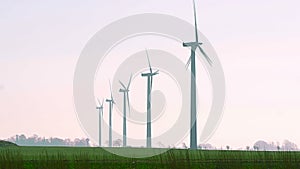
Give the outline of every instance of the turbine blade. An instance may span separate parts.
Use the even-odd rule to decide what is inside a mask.
[[[158,74],[159,70],[156,71],[152,74],[156,74],[154,75]]]
[[[99,104],[100,107],[101,105],[99,98],[97,98],[97,100]]]
[[[111,100],[113,100],[112,90],[111,83],[109,80],[110,91],[111,95]]]
[[[204,56],[210,65],[211,67],[212,65],[212,61],[211,60],[200,46],[199,44],[198,48],[199,48],[201,52]]]
[[[130,116],[131,109],[130,108],[130,104],[129,93],[127,91],[127,98],[128,112],[130,113],[128,113]]]
[[[103,108],[104,100],[103,98],[101,105],[102,109]]]
[[[196,42],[198,42],[198,35],[197,24],[197,20],[196,7],[195,0],[193,0],[194,16],[195,22],[195,30]]]
[[[129,90],[129,88],[131,84],[132,79],[132,75],[131,73],[130,79],[128,83],[128,85],[126,89]]]
[[[121,84],[124,89],[126,89],[126,86],[119,80],[120,85]]]
[[[146,49],[147,58],[150,71],[150,73],[152,73],[152,69],[149,57],[148,50]]]
[[[191,57],[189,57],[189,59],[185,66],[186,68],[187,70],[191,62]]]

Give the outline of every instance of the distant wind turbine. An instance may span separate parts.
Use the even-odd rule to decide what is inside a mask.
[[[127,86],[126,86],[120,81],[119,81],[121,85],[124,88],[119,89],[119,92],[123,93],[123,147],[126,147],[127,145],[127,128],[126,124],[127,108],[126,108],[127,106],[130,114],[130,110],[129,93],[129,89],[131,82],[132,78],[132,74],[130,77],[130,79]]]
[[[157,75],[159,71],[160,70],[153,72],[150,62],[148,52],[146,49],[147,58],[150,72],[151,73],[142,73],[141,76],[143,77],[147,77],[147,138],[147,148],[151,148],[151,96],[153,80],[153,76]]]
[[[190,107],[191,115],[191,119],[190,123],[191,127],[190,132],[190,148],[193,149],[197,149],[197,125],[196,120],[197,116],[196,103],[196,73],[195,56],[195,52],[197,48],[198,48],[209,64],[212,65],[212,61],[211,60],[204,51],[201,47],[202,43],[201,44],[198,40],[197,21],[196,11],[195,0],[193,0],[194,13],[195,25],[195,31],[196,41],[194,42],[183,43],[183,46],[186,47],[191,47],[191,55],[188,61],[186,67],[188,68],[190,64],[191,66],[191,109]]]
[[[98,100],[100,99],[97,99],[99,104],[100,105],[95,108],[99,110],[99,147],[101,147],[101,137],[102,131],[101,133],[102,126],[103,112],[103,102],[105,101],[102,101],[102,103]]]
[[[113,105],[115,104],[112,93],[111,84],[110,82],[110,89],[111,95],[110,99],[106,99],[106,102],[110,103],[109,104],[109,147],[112,147],[112,117]]]

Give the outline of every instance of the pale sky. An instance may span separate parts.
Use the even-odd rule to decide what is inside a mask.
[[[2,0],[0,4],[0,122],[0,138],[4,139],[19,134],[59,137],[67,138],[86,137],[78,122],[73,102],[73,76],[76,63],[81,51],[89,39],[98,31],[106,25],[121,18],[135,14],[146,13],[160,13],[175,16],[192,23],[192,1],[180,0],[169,0],[161,1],[157,0],[145,1],[129,0],[125,1],[113,0],[104,2],[98,1],[32,1]],[[300,114],[300,72],[299,68],[300,62],[300,20],[299,1],[295,0],[278,1],[280,0],[252,1],[228,0],[199,0],[197,3],[199,30],[207,37],[214,47],[223,66],[226,82],[226,103],[222,120],[216,132],[208,142],[219,147],[228,145],[237,148],[252,144],[258,140],[281,142],[285,139],[291,140],[300,146],[300,135],[298,134]]]

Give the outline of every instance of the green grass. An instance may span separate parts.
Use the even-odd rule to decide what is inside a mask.
[[[160,155],[148,158],[141,158],[137,159],[121,157],[110,153],[101,148],[85,148],[63,147],[0,147],[0,169],[67,169],[99,169],[97,168],[114,169],[133,168],[158,169],[164,168],[167,169],[194,169],[273,169],[296,169],[300,168],[300,152],[284,152],[280,151],[276,152],[250,151],[242,151],[194,150],[178,150],[172,149]],[[119,148],[110,148],[113,149],[119,149],[125,151],[138,153],[141,152],[151,152],[156,150],[154,149],[141,149]]]
[[[0,140],[0,147],[5,147],[18,146],[14,143],[2,140]]]

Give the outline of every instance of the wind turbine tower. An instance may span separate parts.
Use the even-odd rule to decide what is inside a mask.
[[[147,77],[147,138],[146,136],[147,142],[147,148],[151,148],[151,96],[153,80],[153,76],[157,75],[159,71],[160,70],[153,72],[150,62],[149,57],[147,49],[146,51],[148,62],[150,72],[148,73],[142,73],[141,76],[143,77]]]
[[[109,103],[109,147],[112,147],[112,117],[113,105],[115,104],[112,93],[111,84],[110,85],[111,98],[109,99],[105,99],[107,100],[105,101]]]
[[[102,131],[101,133],[102,126],[103,112],[103,102],[105,101],[102,101],[102,103],[98,100],[100,99],[97,99],[99,104],[100,105],[95,108],[98,110],[99,110],[99,147],[101,147],[101,137]]]
[[[127,106],[130,114],[130,110],[129,93],[129,89],[131,82],[132,78],[132,74],[130,78],[130,79],[127,86],[126,86],[120,81],[119,81],[121,85],[124,88],[119,89],[119,92],[123,93],[123,147],[126,147],[127,145],[127,129],[126,120],[127,114],[126,110],[127,112]]]
[[[197,23],[196,8],[195,4],[195,0],[193,0],[194,13],[195,27],[195,31],[196,41],[193,42],[183,43],[183,47],[190,47],[191,49],[191,55],[188,61],[186,66],[189,67],[187,66],[191,65],[191,105],[190,109],[191,113],[190,130],[190,148],[193,149],[197,149],[197,118],[197,111],[196,106],[197,108],[196,95],[196,73],[195,56],[195,52],[197,48],[198,48],[209,64],[212,65],[212,61],[210,59],[201,47],[202,43],[199,42],[198,38]]]

